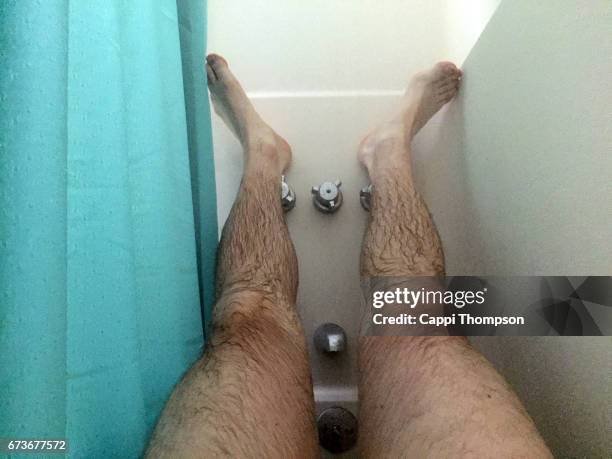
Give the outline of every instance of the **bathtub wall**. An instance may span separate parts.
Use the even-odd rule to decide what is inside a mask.
[[[432,211],[443,240],[450,274],[527,275],[612,275],[612,89],[609,82],[612,71],[610,31],[612,7],[608,0],[563,0],[551,1],[507,0],[502,2],[464,64],[465,76],[460,97],[439,120],[440,124],[426,127],[417,146],[419,184]],[[516,389],[549,445],[559,457],[605,457],[612,451],[611,389],[612,349],[610,338],[479,338],[476,342]]]
[[[437,216],[442,238],[447,244],[448,268],[451,272],[509,275],[611,275],[612,179],[612,89],[610,85],[612,46],[610,39],[612,6],[608,0],[567,0],[536,2],[525,0],[503,1],[464,64],[465,76],[459,98],[441,118],[442,128],[432,125],[425,128],[418,151],[420,185]]]
[[[259,110],[265,110],[276,128],[292,145],[296,154],[310,155],[310,161],[325,162],[330,155],[351,161],[355,158],[355,148],[362,135],[392,109],[396,98],[405,88],[411,74],[444,59],[462,63],[501,0],[384,0],[333,1],[325,0],[294,1],[278,0],[254,0],[247,2],[232,0],[208,0],[208,49],[225,56]],[[213,116],[217,178],[219,227],[225,222],[240,178],[241,156],[236,144],[217,118]],[[334,147],[337,136],[344,136],[350,149],[314,151],[309,147],[302,153],[292,133],[303,131],[303,124],[284,115],[298,98],[303,102],[302,112],[322,142]],[[321,101],[329,101],[341,118],[332,118],[333,125],[317,129]]]
[[[209,4],[209,49],[225,55],[264,119],[289,141],[293,150],[293,162],[287,178],[297,193],[297,205],[286,217],[299,260],[300,282],[297,305],[310,347],[311,365],[316,399],[319,409],[331,402],[353,409],[357,400],[355,355],[360,314],[359,255],[367,213],[359,205],[359,189],[369,183],[356,158],[357,144],[372,128],[389,117],[412,74],[442,59],[463,62],[499,0],[465,0],[459,10],[456,0],[313,1],[258,0],[251,2],[211,0]],[[242,165],[241,147],[218,118],[213,118],[219,223],[224,223],[238,187]],[[348,341],[347,351],[333,360],[315,352],[311,335],[324,322],[335,322],[346,330]],[[310,187],[330,179],[342,179],[343,207],[334,215],[324,215],[315,210],[310,201]]]
[[[246,2],[209,0],[209,49],[225,55],[261,113],[292,144],[295,160],[288,177],[298,193],[298,205],[287,217],[300,261],[300,312],[308,333],[325,320],[339,322],[349,333],[349,352],[354,349],[355,305],[359,301],[357,263],[365,216],[356,198],[359,187],[367,182],[354,157],[359,139],[391,111],[410,74],[443,58],[463,63],[466,73],[461,96],[436,116],[415,140],[416,177],[443,238],[449,274],[536,274],[553,275],[610,274],[611,182],[612,177],[609,85],[611,49],[609,44],[610,4],[608,0],[504,1],[478,40],[499,0],[385,0],[288,2],[283,0]],[[602,457],[610,450],[610,405],[611,339],[561,338],[481,338],[475,342],[512,384],[556,455]],[[219,222],[223,225],[239,184],[242,161],[240,147],[217,118],[213,119]],[[336,175],[344,180],[345,205],[333,218],[318,214],[309,202],[309,186]],[[315,389],[339,382],[350,388],[355,376],[349,362],[328,366],[312,352]],[[352,397],[356,394],[338,393],[340,397]]]

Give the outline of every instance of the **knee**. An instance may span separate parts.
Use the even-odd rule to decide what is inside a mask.
[[[214,308],[213,317],[215,324],[225,326],[231,323],[238,324],[245,322],[251,321],[258,317],[266,315],[272,307],[271,294],[264,290],[242,289],[232,289],[222,292]]]
[[[262,290],[243,290],[238,292],[232,291],[224,293],[215,306],[213,316],[213,334],[223,339],[253,340],[270,339],[283,339],[302,335],[301,325],[294,307],[281,297]]]
[[[261,266],[259,270],[250,267],[247,272],[244,268],[238,273],[234,273],[230,276],[218,280],[216,291],[219,304],[232,304],[237,307],[243,304],[248,304],[248,307],[243,306],[238,309],[259,309],[264,308],[272,303],[286,303],[295,304],[297,293],[297,271],[292,269],[287,270],[284,266]]]

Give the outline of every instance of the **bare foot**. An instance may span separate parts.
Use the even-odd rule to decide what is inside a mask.
[[[454,98],[458,91],[462,73],[452,62],[439,62],[429,70],[418,73],[413,78],[403,98],[401,112],[405,125],[410,134],[410,140],[431,118],[447,103]]]
[[[230,70],[226,60],[221,56],[214,54],[209,54],[206,60],[206,69],[208,80],[208,85],[215,112],[223,119],[225,123],[242,144],[246,155],[247,169],[250,165],[257,167],[261,166],[272,168],[274,173],[280,174],[288,168],[291,160],[291,152],[289,144],[264,122],[256,111],[239,82]]]
[[[413,77],[405,94],[402,99],[398,113],[389,121],[380,126],[367,136],[362,142],[359,149],[358,158],[370,172],[374,164],[374,152],[392,167],[393,159],[406,160],[407,146],[418,132],[440,108],[450,101],[458,92],[462,71],[450,62],[439,62],[429,70],[418,73]]]

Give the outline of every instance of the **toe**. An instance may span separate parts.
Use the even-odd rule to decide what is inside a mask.
[[[449,61],[441,61],[436,64],[436,65],[441,68],[445,70],[452,70],[456,69],[456,67],[454,63]]]
[[[460,82],[459,78],[453,74],[452,76],[448,76],[438,81],[435,85],[435,92],[439,94],[448,90],[453,90],[457,88]]]
[[[455,86],[439,94],[439,95],[443,100],[447,101],[453,98],[458,92],[458,88]]]
[[[206,60],[207,66],[207,74],[209,70],[208,66],[214,75],[216,81],[221,80],[225,76],[228,71],[228,64],[226,60],[222,56],[212,53],[207,56]]]
[[[458,89],[457,88],[456,84],[452,84],[450,85],[446,85],[437,89],[435,93],[437,96],[444,95],[450,92],[456,91]]]
[[[225,58],[218,54],[214,53],[211,53],[207,55],[206,60],[208,62],[212,65],[223,65],[228,66],[227,60]]]
[[[454,63],[447,61],[441,61],[436,64],[436,69],[441,72],[446,74],[455,71],[456,67]]]
[[[216,83],[217,79],[217,78],[210,64],[207,62],[205,65],[207,76],[208,84],[210,85]]]
[[[437,63],[434,67],[435,80],[440,81],[445,81],[451,79],[458,79],[461,73],[454,63],[446,61],[442,61]]]

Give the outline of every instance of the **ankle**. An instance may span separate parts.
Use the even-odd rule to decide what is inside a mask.
[[[258,171],[271,174],[275,176],[279,176],[288,168],[291,158],[291,151],[287,142],[279,136],[274,133],[270,128],[266,130],[261,130],[255,135],[248,137],[244,145],[245,157],[245,174],[249,171]]]
[[[259,157],[251,157],[246,160],[243,177],[247,179],[252,177],[256,177],[279,181],[283,171],[277,160]]]
[[[410,150],[404,147],[404,139],[397,138],[392,140],[388,139],[378,146],[375,151],[365,163],[368,174],[373,182],[379,177],[393,175],[403,175],[411,173],[411,157]],[[399,144],[403,145],[398,148]]]
[[[402,120],[404,128],[404,136],[406,144],[410,144],[416,134],[422,126],[420,126],[418,120],[417,115],[417,111],[412,107],[405,110],[402,115]]]
[[[374,161],[373,165],[368,169],[368,173],[371,184],[375,187],[379,187],[389,182],[395,182],[408,184],[412,184],[412,169],[409,157],[380,161]]]

